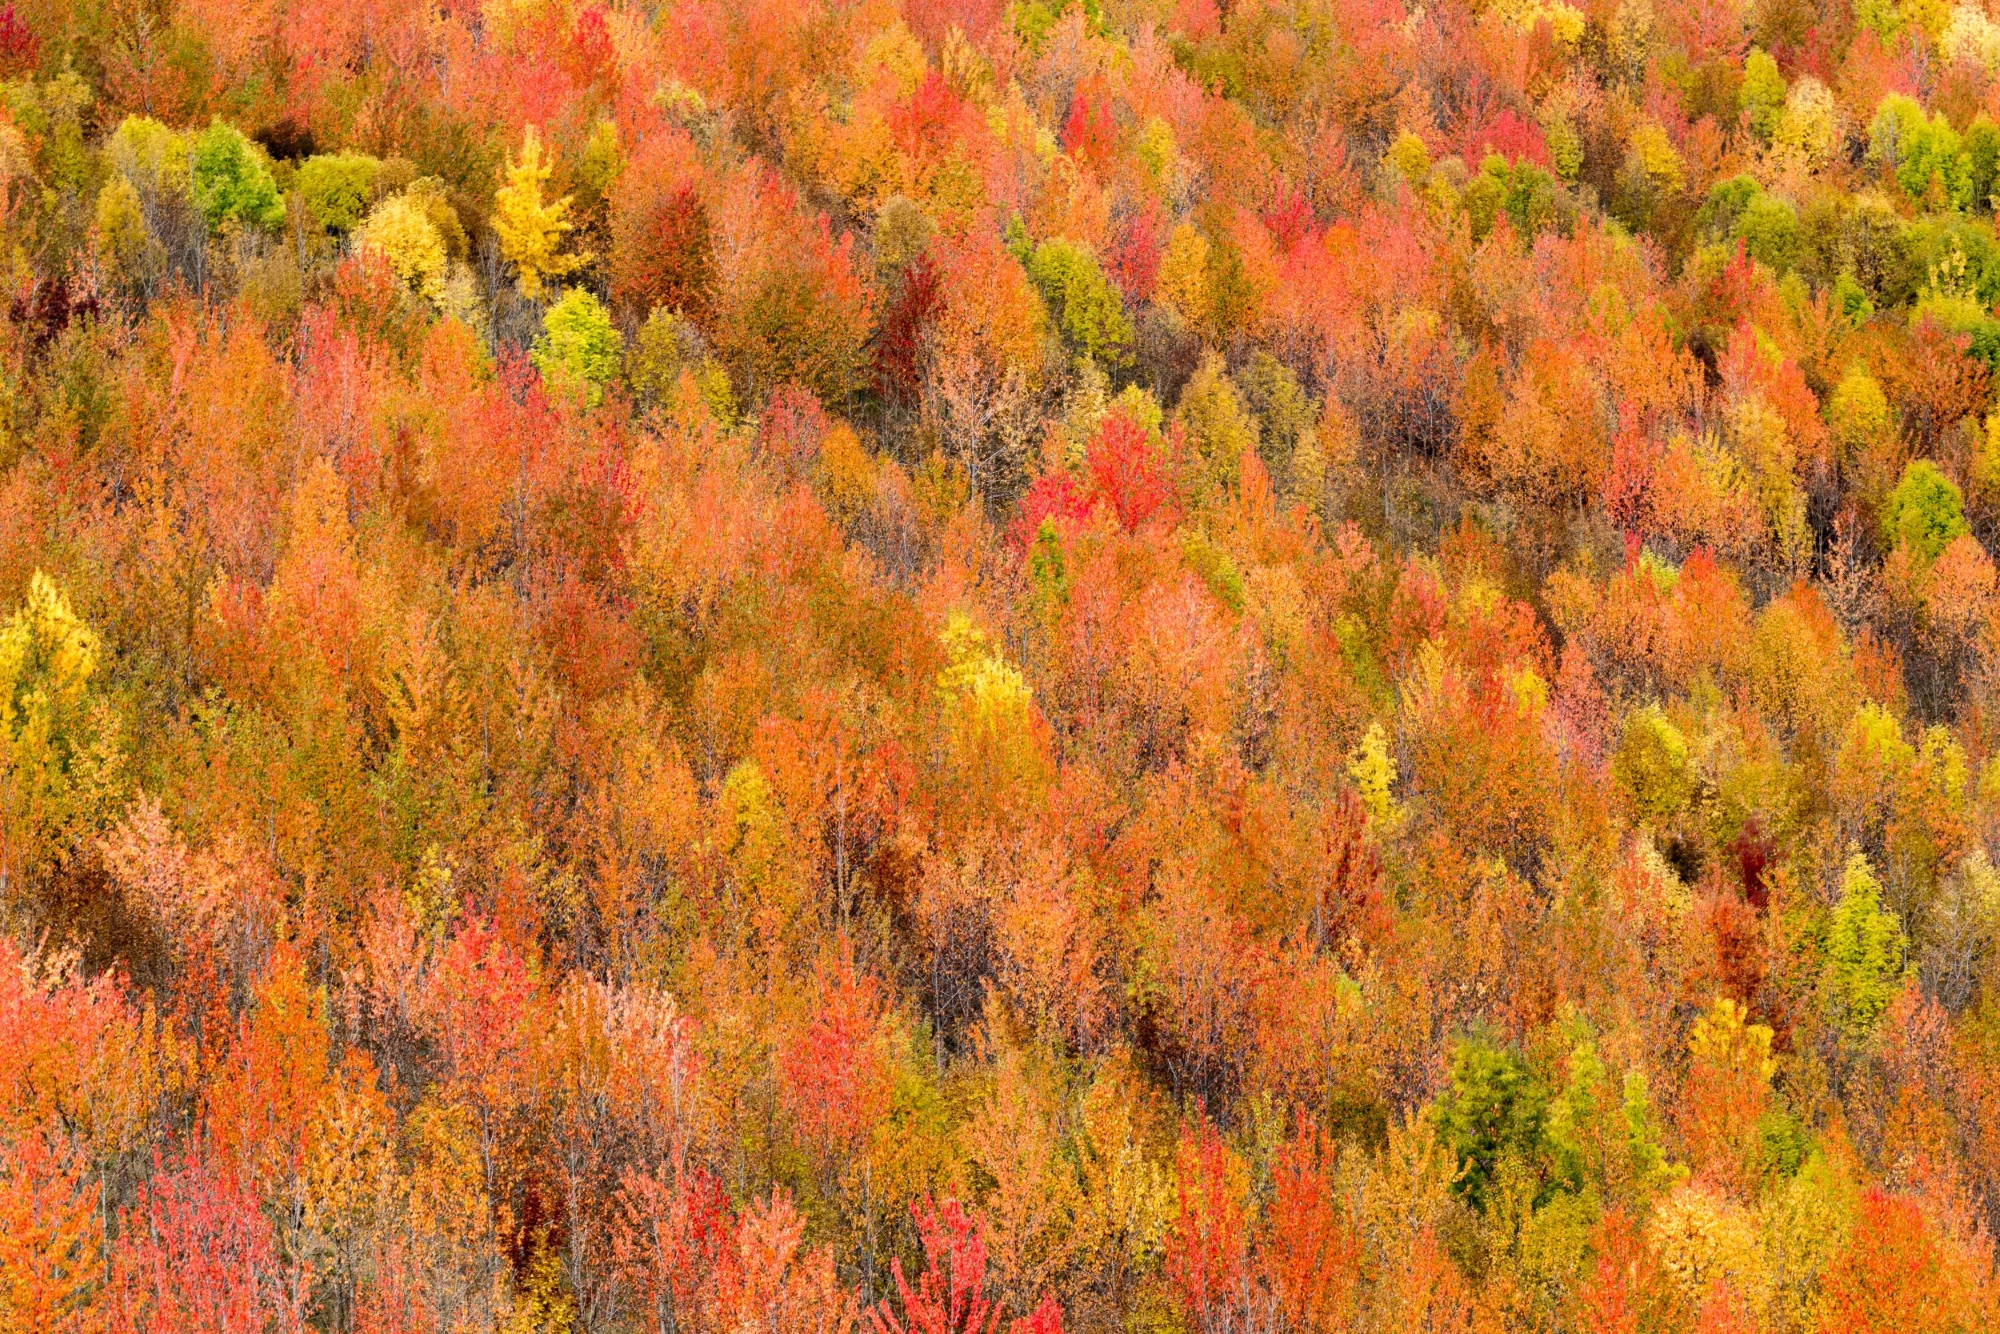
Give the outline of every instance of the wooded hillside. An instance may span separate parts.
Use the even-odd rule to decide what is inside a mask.
[[[1967,0],[626,0],[13,0],[0,33],[0,1332],[764,1334],[1975,1334],[2000,1328],[2000,581],[1999,22]]]

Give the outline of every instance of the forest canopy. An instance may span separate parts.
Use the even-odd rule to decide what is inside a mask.
[[[15,0],[0,6],[0,1334],[1406,1334],[1976,1334],[2000,1326],[2000,454],[2000,24],[1979,0]]]

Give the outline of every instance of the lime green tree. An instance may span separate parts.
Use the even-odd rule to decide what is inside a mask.
[[[1761,140],[1769,142],[1786,102],[1787,87],[1775,59],[1765,51],[1753,48],[1746,57],[1743,82],[1739,91],[1739,103],[1749,116],[1751,130]]]
[[[1920,105],[1904,94],[1891,93],[1883,98],[1870,125],[1869,156],[1892,167],[1898,184],[1912,199],[1938,206],[1963,208],[1972,201],[1973,159],[1942,112],[1926,118]]]
[[[545,313],[543,334],[537,339],[531,358],[547,381],[581,389],[592,406],[601,400],[604,386],[617,374],[623,351],[623,338],[611,321],[609,312],[590,292],[574,287]]]
[[[357,153],[317,154],[301,164],[293,180],[292,193],[310,218],[323,228],[338,234],[347,234],[358,225],[368,210],[381,164],[372,156]]]
[[[1827,934],[1824,989],[1833,1021],[1850,1041],[1860,1044],[1871,1035],[1902,980],[1908,942],[1896,917],[1881,905],[1881,887],[1867,859],[1858,852],[1850,857],[1843,876],[1841,898],[1833,913]]]
[[[1905,543],[1925,561],[1933,560],[1953,539],[1968,532],[1961,490],[1929,459],[1917,459],[1909,463],[1883,507],[1882,524],[1885,539],[1892,544]]]
[[[193,140],[191,175],[193,199],[212,230],[232,222],[251,227],[274,228],[285,220],[285,206],[270,171],[258,150],[235,128],[217,120]]]

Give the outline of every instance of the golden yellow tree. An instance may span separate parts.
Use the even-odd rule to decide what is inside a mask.
[[[25,604],[0,626],[0,886],[25,872],[45,871],[67,857],[85,833],[107,814],[114,796],[118,760],[115,723],[102,713],[92,688],[101,650],[100,636],[74,612],[56,584],[39,570],[32,576]]]
[[[357,249],[382,256],[401,281],[426,299],[436,302],[442,298],[448,258],[444,240],[419,203],[402,193],[383,201],[370,212],[355,235]]]
[[[572,199],[569,195],[545,203],[542,190],[553,166],[544,162],[537,132],[532,125],[526,128],[520,160],[507,164],[507,183],[496,192],[493,223],[505,259],[515,267],[520,294],[531,300],[541,300],[548,280],[573,273],[589,256],[562,254],[565,235],[575,226],[567,218]]]

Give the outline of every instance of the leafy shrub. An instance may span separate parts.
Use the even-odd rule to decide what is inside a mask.
[[[400,194],[382,202],[371,211],[355,235],[357,249],[380,255],[394,272],[413,291],[436,303],[443,295],[448,259],[444,241],[422,205],[407,194]]]

